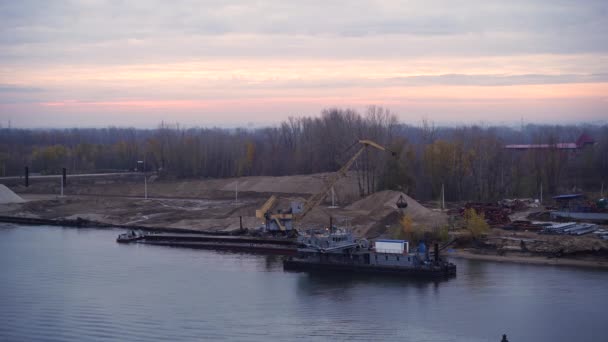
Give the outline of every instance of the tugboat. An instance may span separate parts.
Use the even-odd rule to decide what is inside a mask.
[[[333,227],[330,231],[324,230],[308,231],[298,237],[299,246],[297,255],[284,260],[283,264],[285,270],[323,270],[389,274],[413,277],[438,278],[455,276],[457,266],[440,258],[438,244],[434,244],[434,252],[431,254],[423,243],[419,244],[414,252],[409,250],[409,242],[404,240],[376,240],[372,246],[366,239],[356,239],[351,232]]]
[[[118,237],[116,241],[119,243],[128,243],[136,241],[143,239],[152,234],[144,232],[140,230],[131,230],[126,233],[120,234]]]

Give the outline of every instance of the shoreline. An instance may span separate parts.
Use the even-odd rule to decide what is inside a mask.
[[[596,260],[565,258],[549,258],[545,256],[523,255],[509,255],[483,254],[475,252],[477,250],[470,248],[464,248],[462,249],[453,249],[452,252],[445,252],[442,254],[450,258],[521,264],[574,267],[579,268],[591,268],[608,270],[608,259],[602,260]],[[42,226],[46,225],[72,228],[113,229],[137,229],[148,231],[171,233],[184,233],[197,234],[220,235],[238,235],[237,231],[224,232],[206,231],[183,228],[163,227],[154,227],[130,225],[120,225],[105,223],[83,219],[74,220],[72,219],[50,219],[30,218],[0,215],[0,223],[5,223],[20,226]]]
[[[592,260],[586,260],[566,258],[549,258],[541,256],[526,256],[506,255],[502,256],[498,255],[494,255],[480,254],[472,252],[468,249],[455,249],[454,252],[443,254],[451,258],[488,261],[496,262],[524,264],[535,265],[562,266],[584,268],[592,268],[608,270],[608,261],[600,260],[596,261]]]

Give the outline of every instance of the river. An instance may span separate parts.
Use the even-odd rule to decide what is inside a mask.
[[[0,224],[0,341],[199,341],[204,340],[255,341],[371,340],[378,341],[499,341],[503,333],[507,333],[510,341],[599,341],[608,339],[608,272],[600,270],[456,260],[458,276],[442,282],[408,280],[388,277],[316,274],[283,272],[281,257],[154,246],[116,244],[115,237],[123,231],[48,227],[19,227]]]

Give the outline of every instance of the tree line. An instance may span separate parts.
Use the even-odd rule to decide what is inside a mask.
[[[457,126],[437,126],[425,119],[418,125],[402,124],[389,110],[371,105],[364,114],[348,109],[333,108],[325,110],[317,117],[291,117],[275,126],[256,129],[186,128],[176,124],[162,123],[155,129],[116,128],[84,129],[28,129],[0,128],[0,174],[4,176],[22,175],[24,166],[29,166],[32,173],[57,174],[64,166],[72,173],[126,170],[135,171],[138,161],[145,162],[146,171],[156,171],[165,178],[214,178],[261,175],[276,176],[337,171],[359,148],[355,143],[358,139],[370,139],[387,147],[395,156],[372,149],[366,150],[353,166],[362,196],[383,189],[401,190],[421,200],[433,200],[439,198],[443,186],[446,201],[459,200],[488,201],[508,197],[537,197],[541,187],[546,195],[572,191],[599,191],[603,183],[606,188],[608,172],[608,125],[529,125],[518,127],[475,125]],[[583,132],[595,139],[596,145],[576,150],[545,149],[511,150],[503,148],[507,144],[555,144],[559,142],[574,142]]]

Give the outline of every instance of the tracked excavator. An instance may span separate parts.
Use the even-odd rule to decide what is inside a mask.
[[[369,147],[388,152],[395,156],[395,153],[376,143],[370,140],[357,140],[349,149],[357,144],[363,145],[338,171],[330,175],[328,180],[320,191],[312,196],[303,203],[293,202],[290,208],[284,212],[271,213],[271,210],[278,198],[273,195],[266,201],[260,209],[256,210],[256,218],[261,219],[264,224],[263,228],[266,232],[275,233],[279,232],[286,235],[296,235],[295,222],[300,222],[310,211],[321,203],[335,184],[342,178],[346,176],[347,172],[360,155]],[[408,204],[402,197],[397,204],[401,208],[405,208]]]

